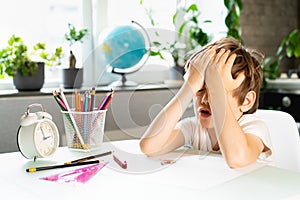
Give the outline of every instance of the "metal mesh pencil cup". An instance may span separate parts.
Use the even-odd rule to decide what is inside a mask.
[[[87,150],[94,149],[100,147],[103,141],[104,129],[105,124],[106,110],[96,110],[88,112],[80,112],[72,110],[70,111],[61,111],[63,115],[63,119],[66,136],[67,144],[70,149],[79,150]]]

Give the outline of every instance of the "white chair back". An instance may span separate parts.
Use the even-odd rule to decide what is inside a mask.
[[[258,109],[256,114],[265,121],[269,129],[272,142],[273,146],[273,153],[275,157],[275,165],[278,167],[291,170],[298,171],[300,172],[300,143],[299,132],[296,123],[294,119],[291,115],[287,113],[282,111],[270,110],[266,110]]]

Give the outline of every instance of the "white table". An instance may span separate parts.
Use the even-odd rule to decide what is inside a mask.
[[[230,169],[226,164],[222,156],[215,154],[206,155],[188,151],[188,152],[179,151],[170,153],[159,158],[148,158],[140,152],[137,140],[126,140],[116,142],[104,143],[102,148],[92,153],[105,152],[109,150],[114,150],[115,154],[122,160],[126,160],[129,167],[125,170],[119,167],[113,160],[111,155],[100,158],[109,163],[87,182],[83,185],[74,185],[41,180],[38,178],[61,172],[70,170],[75,168],[67,168],[35,172],[36,173],[26,173],[25,169],[30,167],[54,164],[60,164],[71,160],[89,155],[88,153],[70,151],[67,147],[60,147],[52,158],[38,160],[36,163],[26,159],[19,152],[0,154],[1,163],[0,168],[0,181],[1,195],[10,199],[82,199],[86,200],[91,199],[197,199],[296,199],[300,198],[300,173],[280,169],[261,163],[255,163],[247,167],[239,169]],[[171,159],[177,161],[173,164],[167,165],[161,165],[161,159]]]

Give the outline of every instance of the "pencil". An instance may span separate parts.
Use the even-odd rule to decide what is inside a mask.
[[[80,111],[80,95],[76,89],[75,92],[75,111]]]
[[[84,99],[84,112],[88,112],[88,103],[89,97],[88,99],[88,94],[89,93],[85,92]],[[86,138],[87,129],[86,131],[87,127],[87,114],[84,114],[84,127],[83,134],[86,139],[87,137]]]
[[[53,96],[56,101],[58,104],[61,110],[67,111],[66,110],[66,108],[64,104],[61,100],[57,95],[53,93]]]
[[[84,146],[84,141],[80,133],[74,118],[72,114],[69,114],[70,118],[74,128],[75,128],[75,130],[76,134],[79,139],[82,146]],[[71,110],[68,103],[66,98],[62,89],[60,87],[60,91],[62,99],[66,107],[68,112],[72,111]]]
[[[26,169],[26,173],[27,172],[33,173],[33,172],[46,170],[62,168],[78,166],[85,165],[100,163],[102,161],[98,160],[94,160],[92,161],[80,162],[69,164],[65,165],[67,164],[58,165],[46,166],[42,167],[30,168]]]
[[[95,100],[94,102],[95,97],[95,93],[96,93],[94,86],[91,91],[91,108],[90,106],[91,110],[89,111],[93,111],[94,110]]]
[[[107,103],[107,100],[110,94],[108,92],[102,101],[98,108],[98,110],[101,110],[103,107],[105,103],[106,101]]]
[[[67,164],[71,164],[79,162],[81,162],[92,159],[108,155],[112,154],[112,151],[109,151],[104,153],[93,155],[86,157],[71,161],[64,163]]]
[[[110,90],[112,91],[108,93],[103,100],[98,108],[98,110],[105,110],[108,106],[112,99],[114,92],[114,90]]]

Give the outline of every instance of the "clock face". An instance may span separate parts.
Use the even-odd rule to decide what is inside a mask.
[[[38,123],[35,130],[34,142],[38,152],[42,155],[45,156],[50,156],[56,150],[57,146],[58,138],[56,130],[53,126],[49,121],[43,121],[39,123]]]

